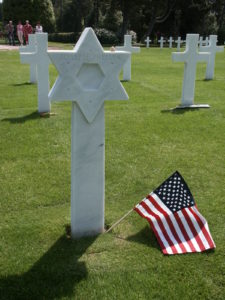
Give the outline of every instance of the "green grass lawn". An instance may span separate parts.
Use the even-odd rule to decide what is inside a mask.
[[[177,169],[182,174],[191,189],[200,211],[208,221],[210,230],[217,247],[215,251],[198,254],[163,256],[155,237],[147,222],[134,212],[110,233],[78,240],[70,240],[67,227],[70,223],[70,168],[71,102],[52,103],[52,111],[56,114],[48,118],[40,118],[37,112],[37,86],[29,83],[29,66],[20,64],[19,54],[15,51],[0,51],[0,68],[1,72],[0,85],[0,162],[1,166],[0,183],[0,299],[47,299],[225,299],[225,53],[217,53],[215,76],[214,81],[204,81],[205,64],[198,64],[195,97],[195,103],[211,104],[211,109],[172,111],[168,110],[180,104],[184,63],[171,63],[171,50],[148,49],[142,48],[141,53],[132,56],[132,80],[123,84],[130,98],[130,101],[107,101],[105,105],[106,136],[105,185],[105,226],[110,226],[160,184]],[[57,75],[52,65],[49,72],[52,85]]]

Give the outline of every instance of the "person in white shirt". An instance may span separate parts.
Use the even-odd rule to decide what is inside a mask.
[[[40,21],[38,21],[36,27],[35,28],[35,32],[38,33],[42,33],[43,32],[43,28],[40,24]]]

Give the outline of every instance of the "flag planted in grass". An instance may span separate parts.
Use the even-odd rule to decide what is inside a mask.
[[[207,222],[197,209],[194,199],[186,183],[180,174],[177,171],[172,175],[137,205],[136,205],[134,209],[138,214],[147,219],[154,232],[164,254],[170,255],[173,254],[179,254],[191,252],[201,252],[210,249],[215,248],[215,244],[210,233]]]

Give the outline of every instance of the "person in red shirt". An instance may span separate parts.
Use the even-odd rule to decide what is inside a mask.
[[[25,37],[26,44],[28,44],[28,35],[33,33],[33,29],[31,25],[30,25],[28,20],[26,20],[26,23],[23,27],[24,39]]]

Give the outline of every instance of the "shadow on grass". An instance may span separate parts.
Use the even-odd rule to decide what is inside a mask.
[[[22,82],[24,83],[11,84],[11,86],[18,87],[23,86],[32,85],[35,83],[27,82]]]
[[[153,232],[149,226],[147,226],[144,228],[136,234],[128,237],[128,238],[125,239],[132,242],[140,243],[149,246],[149,247],[158,249],[161,252],[160,247],[155,236]]]
[[[201,108],[181,108],[183,109],[179,108],[173,108],[169,109],[161,110],[161,113],[166,113],[179,114],[183,114],[187,112],[198,111],[199,109],[203,109]]]
[[[48,300],[59,299],[74,296],[76,285],[82,280],[87,279],[88,272],[84,262],[79,262],[79,259],[88,248],[94,241],[96,237],[83,238],[78,240],[72,240],[63,235],[55,243],[27,272],[21,275],[13,275],[0,278],[0,298],[9,300],[12,299],[22,300],[29,299],[44,299]]]
[[[33,112],[27,115],[19,117],[9,118],[2,119],[3,122],[9,122],[13,124],[22,123],[26,123],[24,122],[40,118],[40,114],[36,111],[37,112]]]

